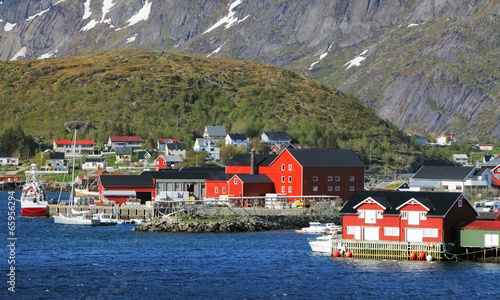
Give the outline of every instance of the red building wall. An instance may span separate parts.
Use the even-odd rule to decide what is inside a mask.
[[[239,177],[235,175],[228,181],[228,195],[238,197],[242,197],[243,195],[243,183]]]
[[[308,195],[303,193],[302,184],[302,166],[292,157],[288,151],[283,151],[270,166],[259,170],[259,174],[266,174],[274,183],[275,193],[283,193],[289,195]]]
[[[250,174],[251,172],[251,167],[249,166],[226,166],[226,174]]]
[[[228,195],[228,182],[224,180],[207,180],[206,183],[206,197],[209,198],[216,198],[221,196],[222,195]],[[223,188],[225,191],[225,193],[223,193]],[[217,187],[217,191],[216,193],[216,189]]]
[[[459,222],[464,221],[473,221],[477,218],[477,214],[474,208],[470,204],[469,202],[464,199],[460,208],[459,205],[459,201],[456,202],[447,214],[443,225],[444,238],[443,242],[447,243],[455,241],[455,235],[456,233],[454,228]]]
[[[303,181],[303,195],[331,195],[338,196],[343,199],[346,200],[350,199],[356,191],[364,189],[364,167],[317,167],[315,168],[304,168]]]

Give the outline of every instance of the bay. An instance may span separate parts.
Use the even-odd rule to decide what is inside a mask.
[[[308,244],[308,235],[299,234],[292,230],[271,231],[267,232],[203,234],[137,233],[133,231],[134,225],[120,225],[108,227],[85,227],[56,225],[50,218],[28,218],[20,216],[20,203],[16,201],[15,239],[15,264],[9,264],[9,229],[7,225],[8,205],[8,192],[0,192],[0,214],[3,242],[0,260],[2,279],[0,289],[0,299],[248,299],[399,299],[403,298],[414,299],[430,298],[439,299],[500,299],[500,290],[498,284],[500,268],[499,264],[463,262],[396,261],[336,258],[312,253]],[[15,293],[8,291],[9,269],[15,265]],[[15,197],[19,199],[20,193],[16,192]],[[53,194],[48,197],[58,197]]]

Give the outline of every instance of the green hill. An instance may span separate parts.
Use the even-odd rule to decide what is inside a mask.
[[[290,71],[257,63],[146,51],[120,51],[87,56],[58,59],[6,62],[0,62],[0,131],[4,132],[8,127],[20,125],[26,134],[41,138],[48,146],[52,139],[72,138],[63,125],[69,121],[78,121],[91,123],[94,128],[80,134],[80,138],[93,139],[101,145],[106,142],[109,135],[120,134],[136,134],[145,138],[151,135],[155,138],[173,137],[189,144],[201,133],[206,125],[225,125],[227,133],[243,133],[250,137],[258,137],[262,131],[287,131],[296,143],[304,146],[328,148],[353,148],[366,163],[385,169],[408,169],[413,157],[418,157],[417,146],[393,125],[378,118],[375,113],[355,98],[314,80]]]

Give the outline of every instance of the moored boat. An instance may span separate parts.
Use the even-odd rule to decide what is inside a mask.
[[[90,190],[86,188],[87,189],[81,189],[75,188],[75,195],[78,196],[99,196],[99,192],[90,191]]]
[[[300,230],[297,230],[297,232],[301,233],[318,234],[322,234],[330,230],[324,224],[317,222],[309,222],[309,227],[305,227]]]
[[[48,199],[43,185],[36,176],[36,169],[37,165],[33,163],[31,172],[32,176],[28,181],[23,187],[23,189],[20,201],[21,203],[21,216],[47,216]]]
[[[324,234],[324,235],[314,238],[309,239],[309,244],[313,252],[323,253],[328,254],[332,254],[334,248],[337,249],[342,249],[341,240],[341,235],[333,234]]]

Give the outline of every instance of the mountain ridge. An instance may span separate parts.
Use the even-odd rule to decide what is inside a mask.
[[[157,50],[224,58],[249,60],[279,66],[311,77],[355,95],[375,109],[379,116],[392,122],[405,131],[435,135],[452,132],[459,133],[479,140],[500,139],[500,71],[495,66],[499,56],[498,44],[500,28],[499,16],[500,4],[492,0],[454,2],[450,0],[396,1],[349,1],[345,0],[313,1],[282,0],[278,1],[176,1],[138,0],[30,1],[5,1],[0,6],[0,60],[31,58],[63,57],[132,48]]]

